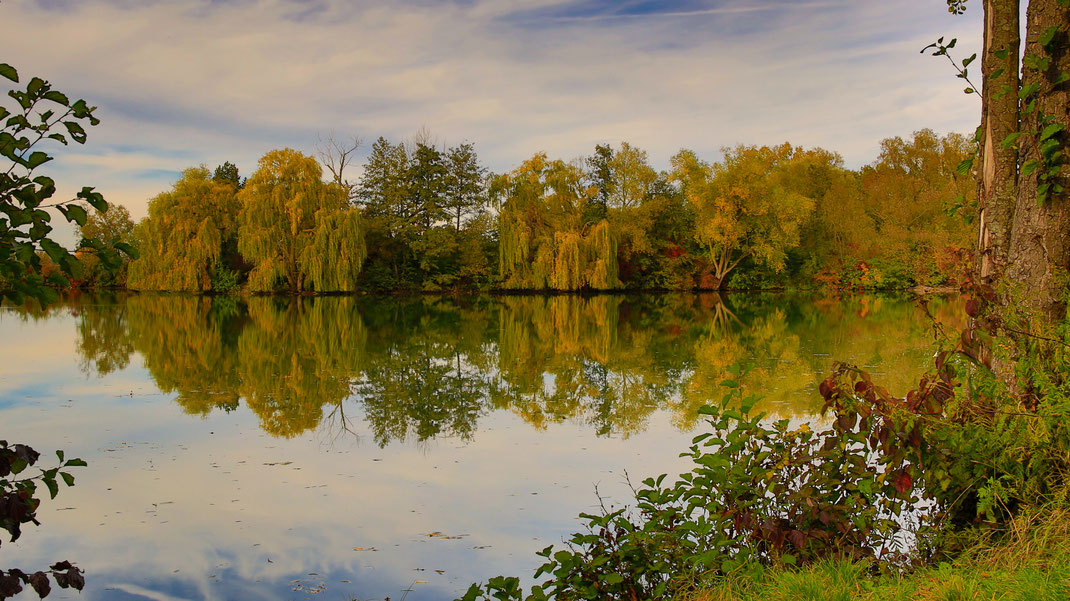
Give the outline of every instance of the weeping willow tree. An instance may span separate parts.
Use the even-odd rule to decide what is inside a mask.
[[[343,210],[332,213],[320,210],[316,215],[316,221],[312,244],[303,249],[299,262],[304,266],[310,280],[312,289],[318,291],[352,291],[367,254],[359,212],[352,210]]]
[[[501,377],[492,391],[492,402],[496,407],[512,411],[534,427],[541,429],[569,420],[589,424],[601,436],[615,435],[626,436],[643,430],[650,415],[665,403],[679,388],[669,370],[656,368],[651,361],[655,354],[649,345],[651,329],[644,326],[634,329],[621,323],[622,297],[605,295],[588,298],[575,295],[503,298],[500,318],[498,368]]]
[[[273,298],[249,298],[248,303],[248,323],[237,340],[240,381],[238,392],[249,408],[259,417],[261,428],[272,436],[290,438],[318,427],[323,419],[325,408],[338,407],[351,395],[351,384],[359,378],[365,358],[366,328],[353,298],[305,298],[280,302]]]
[[[596,223],[584,220],[584,209],[599,190],[583,185],[584,175],[580,167],[558,160],[550,161],[544,153],[539,153],[510,173],[498,177],[492,184],[492,194],[499,199],[499,253],[502,287],[508,289],[553,289],[558,290],[611,289],[620,287],[617,271],[617,230],[604,219]]]
[[[322,170],[316,160],[292,149],[270,151],[260,159],[258,169],[249,179],[238,197],[241,206],[238,222],[238,250],[254,266],[249,276],[249,291],[268,292],[284,287],[294,292],[310,290],[320,292],[353,290],[366,254],[363,230],[358,213],[350,207],[344,190],[336,184],[328,184],[321,181]]]
[[[238,388],[240,379],[238,371],[239,355],[235,351],[235,331],[241,328],[241,318],[233,298],[177,296],[164,298],[137,294],[127,299],[123,306],[128,331],[125,336],[142,358],[154,383],[164,394],[176,394],[174,399],[187,414],[205,416],[217,409],[232,410],[239,406]]]
[[[139,242],[140,257],[129,265],[128,287],[137,290],[202,291],[211,289],[211,273],[220,260],[224,241],[234,234],[237,228],[238,203],[234,187],[212,179],[211,174],[205,166],[186,169],[170,191],[162,193],[150,201],[148,216],[137,225],[135,235]]]

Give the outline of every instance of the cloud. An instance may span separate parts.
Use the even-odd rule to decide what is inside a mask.
[[[850,167],[873,161],[880,139],[929,127],[941,132],[972,130],[979,117],[977,102],[962,94],[950,65],[917,52],[937,36],[958,37],[965,57],[980,38],[979,16],[950,17],[938,1],[906,0],[900,2],[688,0],[667,2],[586,0],[349,2],[341,0],[208,0],[47,2],[10,0],[0,5],[0,16],[7,24],[5,59],[26,74],[41,74],[65,91],[98,105],[103,124],[90,133],[89,149],[102,149],[103,158],[77,153],[60,177],[95,176],[69,185],[95,185],[140,216],[150,195],[168,188],[167,174],[201,162],[212,166],[230,159],[247,175],[265,151],[285,145],[311,152],[318,134],[330,131],[399,140],[425,125],[447,144],[470,140],[493,171],[508,170],[538,150],[568,159],[589,152],[595,143],[627,141],[646,149],[659,169],[682,146],[715,160],[722,146],[790,142],[841,151]]]

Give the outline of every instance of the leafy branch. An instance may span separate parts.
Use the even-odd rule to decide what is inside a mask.
[[[82,267],[76,256],[49,237],[52,230],[50,208],[59,211],[67,221],[82,226],[88,219],[87,210],[77,201],[83,201],[100,212],[107,212],[108,205],[102,195],[91,187],[83,187],[72,200],[45,204],[56,192],[55,180],[43,175],[34,176],[34,171],[53,158],[37,147],[46,139],[69,146],[69,139],[83,145],[87,139],[86,126],[96,126],[100,121],[93,113],[95,109],[82,100],[72,101],[41,78],[35,76],[21,89],[13,89],[6,94],[17,103],[16,109],[0,106],[0,156],[11,164],[0,173],[0,298],[20,304],[27,298],[34,298],[46,305],[59,298],[54,288],[63,288],[81,277]],[[118,251],[135,258],[137,252],[128,245],[117,244],[110,247],[96,240],[86,240],[82,245],[98,252],[105,267],[116,268],[121,262]],[[0,77],[19,84],[19,74],[14,67],[0,62]],[[39,250],[59,267],[61,272],[42,276],[42,257]]]
[[[20,444],[9,445],[7,441],[0,439],[0,526],[10,534],[10,542],[14,542],[21,536],[23,524],[40,525],[35,514],[41,502],[37,495],[39,482],[46,487],[52,500],[57,496],[61,482],[68,487],[73,486],[76,478],[65,469],[86,466],[86,462],[78,458],[66,459],[63,451],[55,451],[60,465],[47,469],[38,468],[41,473],[28,477],[17,477],[39,460],[40,454],[28,445]],[[84,585],[82,571],[66,560],[52,564],[49,570],[38,571],[30,574],[16,568],[0,570],[0,600],[13,596],[22,591],[24,585],[32,588],[42,599],[52,591],[48,575],[62,588],[82,589]]]
[[[948,51],[954,48],[957,42],[957,38],[952,38],[948,43],[944,44],[944,38],[940,37],[937,41],[924,47],[919,53],[923,53],[932,50],[931,56],[945,56],[958,73],[957,77],[966,81],[968,85],[963,92],[967,94],[975,94],[981,96],[979,89],[969,78],[968,73],[968,66],[977,59],[977,54],[975,53],[964,59],[960,65],[951,55]]]

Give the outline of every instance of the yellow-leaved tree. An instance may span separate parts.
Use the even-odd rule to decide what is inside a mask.
[[[339,185],[322,181],[322,169],[315,159],[292,149],[286,148],[269,152],[260,159],[257,169],[238,196],[241,208],[238,223],[238,250],[253,266],[247,283],[251,292],[267,292],[285,288],[295,292],[353,291],[367,252],[359,212],[349,205],[346,193]]]
[[[170,192],[161,193],[149,202],[149,215],[136,226],[135,235],[140,251],[140,257],[129,265],[128,287],[138,290],[205,291],[211,288],[212,271],[219,264],[223,243],[235,233],[238,208],[235,187],[213,179],[207,167],[201,166],[185,170]]]
[[[545,153],[538,153],[510,173],[497,177],[492,183],[491,192],[499,201],[500,259],[502,287],[508,289],[538,289],[577,290],[584,288],[605,290],[619,287],[617,256],[617,232],[605,218],[597,222],[584,221],[584,208],[598,190],[583,184],[584,174],[580,167],[558,160],[550,161]]]
[[[701,161],[692,151],[683,150],[672,158],[673,177],[679,184],[695,215],[695,240],[708,251],[712,265],[713,288],[723,288],[728,274],[746,258],[779,272],[784,267],[787,251],[799,244],[801,230],[814,208],[814,200],[795,190],[785,168],[803,150],[784,143],[776,148],[747,146],[726,149],[723,161],[714,165]]]

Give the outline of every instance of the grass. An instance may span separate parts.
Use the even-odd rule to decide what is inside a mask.
[[[828,561],[798,570],[767,570],[756,576],[719,579],[694,593],[682,597],[677,601],[924,601],[1064,601],[1070,598],[1070,509],[1035,513],[1018,519],[999,541],[990,535],[975,542],[969,550],[953,562],[926,567],[905,576],[869,576],[867,563],[838,560]]]

